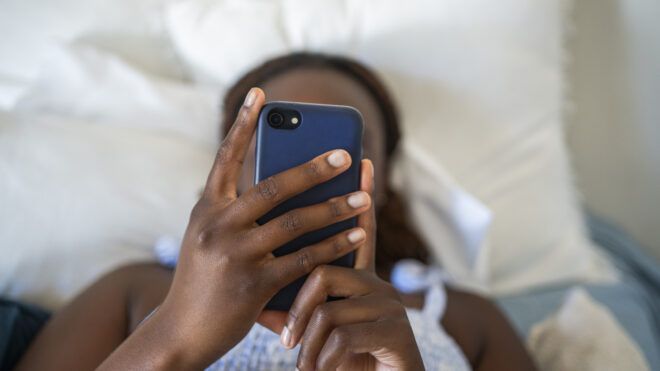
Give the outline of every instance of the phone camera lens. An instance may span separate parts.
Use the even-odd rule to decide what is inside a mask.
[[[282,125],[284,121],[284,117],[279,113],[277,112],[273,112],[269,114],[268,119],[269,124],[274,127],[278,127]]]

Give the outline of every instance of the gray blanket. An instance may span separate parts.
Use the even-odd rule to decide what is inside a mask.
[[[660,266],[654,259],[643,252],[641,248],[624,233],[606,222],[594,216],[588,216],[588,224],[592,238],[611,258],[614,264],[619,268],[623,275],[622,282],[615,284],[598,284],[564,285],[535,290],[527,293],[500,297],[497,301],[522,337],[526,337],[532,326],[556,310],[560,305],[567,291],[572,287],[581,286],[595,299],[607,307],[641,348],[652,370],[660,371]]]

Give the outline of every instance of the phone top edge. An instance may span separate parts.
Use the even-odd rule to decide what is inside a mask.
[[[272,108],[280,108],[299,109],[304,117],[305,109],[313,108],[315,110],[326,110],[332,112],[340,112],[344,114],[348,114],[355,117],[355,121],[359,127],[359,135],[361,139],[364,132],[364,120],[360,111],[354,107],[346,105],[337,105],[313,103],[308,103],[288,101],[270,101],[263,105],[259,113],[256,131],[255,160],[255,165],[253,175],[253,184],[258,183],[262,177],[261,171],[262,166],[259,152],[261,148],[262,134],[262,125],[268,125],[264,119],[265,113]],[[360,145],[360,158],[362,153]]]
[[[360,111],[354,107],[347,105],[335,105],[329,104],[309,103],[286,101],[271,101],[264,104],[261,109],[260,113],[272,106],[284,107],[285,108],[303,107],[326,108],[332,110],[340,110],[344,111],[348,110],[359,117],[361,123],[363,124],[364,120],[362,115]]]

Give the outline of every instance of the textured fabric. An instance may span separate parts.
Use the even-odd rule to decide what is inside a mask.
[[[427,370],[469,370],[470,366],[460,349],[439,324],[446,306],[446,293],[443,283],[444,274],[440,270],[425,266],[418,262],[405,260],[397,263],[393,272],[397,272],[395,286],[415,287],[417,291],[427,291],[424,310],[407,309],[407,314],[413,330],[417,344]],[[223,357],[212,365],[208,370],[294,370],[300,345],[293,350],[287,350],[280,345],[280,336],[256,323],[246,337]],[[176,262],[176,255],[172,255],[169,246],[179,246],[178,240],[161,239],[160,243],[165,247],[155,247],[162,263],[170,263],[172,267]],[[140,325],[151,316],[153,312],[139,324]]]
[[[439,317],[443,314],[435,309],[441,306],[444,308],[444,302],[439,304],[435,301],[445,301],[445,295],[437,292],[443,285],[434,285],[426,299],[423,311],[412,309],[406,310],[415,336],[415,339],[427,370],[450,370],[455,371],[470,370],[469,363],[458,346],[439,324]],[[300,345],[291,350],[286,350],[280,343],[280,336],[256,323],[246,337],[220,359],[210,366],[207,370],[263,370],[274,371],[295,369]],[[140,323],[140,325],[151,316],[153,312]]]
[[[62,306],[87,286],[112,269],[134,262],[153,260],[152,244],[160,235],[183,235],[192,208],[197,201],[217,149],[199,146],[181,137],[150,132],[108,123],[93,124],[89,121],[48,114],[35,115],[0,112],[0,238],[0,295],[21,299],[28,298],[37,305],[52,310]]]
[[[34,337],[50,317],[49,313],[34,306],[6,299],[0,298],[0,370],[11,370],[23,354]]]
[[[648,371],[650,369],[639,346],[635,343],[608,309],[596,301],[582,288],[573,288],[566,295],[560,308],[554,313],[532,327],[526,342],[528,348],[533,355],[539,368],[544,371],[579,370],[583,371],[626,370]]]
[[[610,257],[622,274],[621,282],[606,284],[560,285],[538,289],[522,294],[498,297],[497,301],[523,339],[526,338],[532,326],[556,311],[570,289],[577,286],[584,288],[592,298],[606,307],[643,351],[647,362],[652,370],[660,371],[660,266],[651,258],[646,255],[641,248],[624,233],[613,226],[594,216],[589,216],[588,223],[592,238]]]
[[[285,370],[289,371],[295,369],[300,345],[292,350],[286,350],[280,343],[280,336],[259,325],[255,324],[247,336],[227,354],[206,370],[263,370],[274,371]],[[412,326],[417,344],[419,348],[427,370],[450,370],[454,371],[469,370],[470,366],[458,346],[439,325],[437,319],[432,318],[417,310],[407,310],[408,316]]]

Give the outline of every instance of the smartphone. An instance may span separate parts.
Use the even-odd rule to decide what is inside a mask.
[[[268,177],[302,164],[328,151],[336,149],[344,149],[351,155],[352,163],[349,169],[337,176],[283,202],[259,219],[257,223],[262,224],[291,210],[324,202],[331,198],[347,194],[359,190],[360,166],[362,154],[363,119],[358,110],[347,106],[324,105],[288,102],[272,102],[263,106],[259,116],[256,137],[255,170],[255,184]],[[285,255],[328,238],[338,233],[356,226],[356,216],[338,223],[304,234],[273,251],[275,256]],[[267,305],[266,309],[288,311],[306,278],[302,277],[289,285],[276,294]],[[331,263],[339,266],[354,267],[354,253],[352,252]]]

